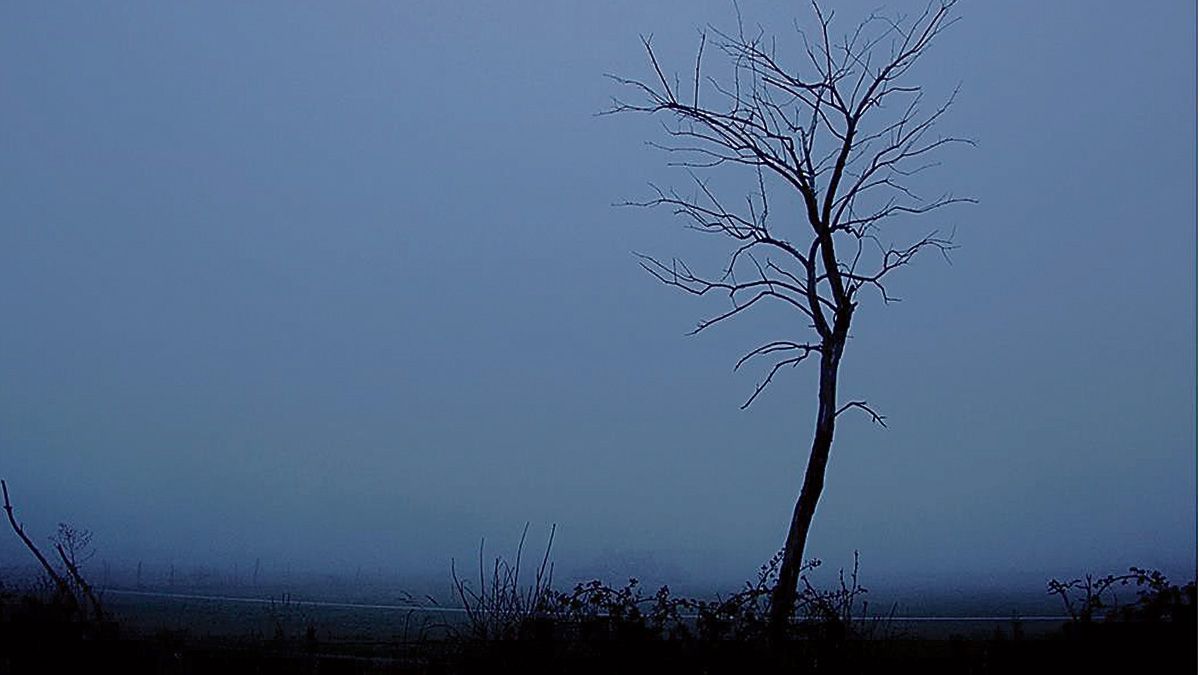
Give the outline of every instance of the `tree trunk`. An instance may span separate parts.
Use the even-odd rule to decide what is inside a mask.
[[[845,338],[837,336],[827,342],[827,348],[822,352],[819,385],[819,406],[815,433],[800,495],[795,505],[786,540],[777,584],[773,590],[770,604],[769,633],[775,642],[783,638],[793,612],[806,541],[814,513],[823,488],[824,479],[835,428],[837,375]]]

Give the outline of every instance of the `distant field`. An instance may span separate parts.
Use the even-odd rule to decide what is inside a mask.
[[[256,595],[243,589],[227,589],[225,593],[163,590],[105,589],[105,604],[128,628],[142,633],[185,631],[194,636],[268,638],[280,631],[289,636],[301,635],[311,624],[320,640],[406,641],[420,637],[422,629],[437,632],[439,626],[456,624],[462,617],[453,606],[415,606],[394,602],[341,601],[291,595]],[[876,625],[878,633],[899,637],[943,638],[954,635],[985,637],[1001,634],[1011,636],[1015,630],[1025,635],[1035,635],[1057,630],[1065,619],[1051,612],[1021,615],[959,612],[954,614],[899,614],[878,616]],[[877,612],[869,609],[868,616],[876,616]]]

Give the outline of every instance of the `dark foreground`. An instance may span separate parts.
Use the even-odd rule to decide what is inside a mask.
[[[847,673],[915,672],[922,673],[1009,673],[1039,671],[1063,672],[1193,673],[1197,672],[1197,638],[1195,619],[1163,623],[1066,623],[1058,630],[1037,636],[997,633],[990,637],[935,639],[892,636],[867,638],[831,634],[791,640],[774,648],[759,640],[658,639],[641,634],[624,635],[601,623],[576,628],[569,637],[536,627],[512,640],[483,641],[464,638],[427,638],[406,642],[362,642],[322,639],[311,633],[293,637],[202,638],[176,632],[137,634],[123,630],[112,619],[105,623],[64,621],[47,607],[9,605],[0,624],[0,674],[91,672],[264,674],[277,673],[593,673],[650,672],[740,673],[763,672]]]
[[[74,568],[75,587],[63,579],[19,590],[0,584],[0,675],[77,672],[266,674],[467,673],[761,673],[765,672],[824,673],[1192,673],[1197,672],[1197,594],[1195,582],[1173,585],[1160,572],[1133,567],[1126,573],[1049,582],[1048,593],[1059,599],[1069,620],[1032,629],[1017,619],[988,633],[939,637],[913,632],[887,618],[867,616],[856,568],[832,589],[820,590],[805,581],[793,612],[795,621],[775,631],[767,621],[773,575],[766,564],[757,582],[734,594],[702,600],[673,595],[667,587],[645,594],[635,578],[617,587],[596,580],[557,591],[539,569],[531,586],[519,583],[518,568],[498,561],[491,582],[482,575],[476,587],[452,573],[459,606],[406,605],[403,625],[371,620],[368,626],[339,622],[337,631],[319,621],[309,605],[270,601],[266,606],[267,624],[239,624],[229,609],[212,614],[217,632],[135,622],[136,614],[105,602]]]

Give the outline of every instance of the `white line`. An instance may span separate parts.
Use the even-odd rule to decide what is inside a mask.
[[[103,589],[104,593],[173,599],[183,599],[268,605],[277,604],[287,604],[337,608],[395,610],[415,610],[425,612],[464,613],[464,609],[456,608],[431,607],[416,605],[403,605],[348,603],[310,600],[261,598],[205,595],[181,593],[170,593],[116,589]]]
[[[401,610],[434,613],[449,613],[464,614],[465,610],[458,608],[409,605],[373,604],[291,599],[281,600],[266,598],[259,598],[129,590],[108,588],[102,591],[106,593],[168,599],[197,600],[267,605],[274,604],[288,604],[335,608],[387,610]],[[1066,621],[1071,619],[1067,616],[1017,616],[913,616],[875,617],[880,620],[916,622],[999,622],[1022,621]],[[693,615],[683,618],[697,618]]]

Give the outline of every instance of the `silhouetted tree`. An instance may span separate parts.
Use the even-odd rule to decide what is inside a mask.
[[[60,600],[67,604],[72,611],[78,608],[76,596],[72,589],[70,581],[53,567],[41,551],[26,533],[23,527],[16,518],[13,507],[10,501],[7,484],[4,480],[0,480],[0,490],[3,496],[3,507],[12,530],[39,563],[45,575],[53,584]]]
[[[894,218],[926,214],[952,204],[972,201],[945,193],[931,199],[917,195],[909,178],[931,165],[930,154],[948,144],[969,141],[932,132],[955,98],[923,110],[922,88],[907,81],[913,67],[940,33],[957,20],[950,14],[956,0],[936,0],[912,20],[872,14],[839,39],[831,31],[832,15],[813,3],[814,22],[810,33],[800,32],[796,45],[799,65],[791,65],[761,29],[748,33],[739,17],[736,35],[709,28],[701,37],[695,63],[682,83],[663,69],[648,38],[642,39],[654,74],[649,80],[613,78],[636,91],[637,101],[617,100],[611,112],[639,112],[665,116],[669,143],[657,145],[679,159],[672,164],[688,167],[695,186],[687,193],[656,188],[655,198],[635,205],[667,207],[686,219],[690,228],[729,237],[732,251],[726,266],[715,275],[695,271],[683,261],[640,256],[643,267],[662,282],[695,295],[724,294],[733,306],[700,322],[693,334],[765,302],[777,302],[803,316],[812,331],[809,337],[788,336],[762,344],[740,358],[734,370],[759,357],[773,361],[743,407],[750,406],[781,369],[814,357],[820,364],[815,431],[803,481],[786,536],[778,581],[771,598],[771,633],[779,638],[793,612],[807,534],[822,490],[837,417],[857,409],[882,426],[885,419],[862,400],[842,400],[837,393],[838,372],[861,291],[876,291],[885,303],[895,300],[886,287],[888,276],[927,248],[945,255],[952,247],[951,237],[936,230],[897,245],[883,235]],[[740,207],[730,207],[698,172],[728,166],[746,170],[756,186]],[[734,68],[726,80],[704,75],[705,45],[714,46]],[[769,186],[794,194],[781,208],[769,209]]]

